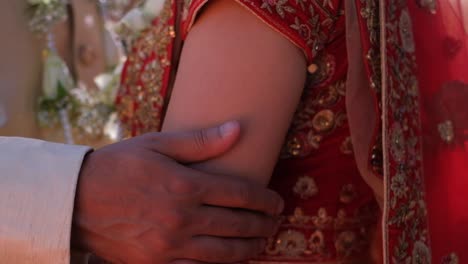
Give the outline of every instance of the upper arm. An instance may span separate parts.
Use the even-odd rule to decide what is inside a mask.
[[[206,127],[212,125],[235,119],[241,122],[243,132],[241,140],[230,152],[218,158],[198,165],[211,172],[224,173],[248,177],[264,183],[268,182],[303,89],[306,75],[306,64],[303,53],[291,42],[257,18],[234,1],[224,0],[214,2],[209,5],[188,34],[182,54],[175,84],[163,126],[163,131],[171,131]]]

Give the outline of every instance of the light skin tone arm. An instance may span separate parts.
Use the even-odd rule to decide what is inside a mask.
[[[304,56],[300,50],[282,35],[264,23],[236,2],[231,0],[218,0],[210,3],[199,17],[186,39],[173,92],[162,131],[177,131],[198,128],[221,123],[226,120],[239,120],[242,128],[241,141],[229,152],[222,156],[192,166],[206,171],[245,177],[263,184],[267,184],[277,161],[280,150],[303,89],[306,76],[306,64]]]

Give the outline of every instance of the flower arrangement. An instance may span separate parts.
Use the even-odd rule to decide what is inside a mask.
[[[33,32],[42,33],[47,33],[54,24],[67,18],[67,12],[66,8],[67,2],[66,0],[27,0],[28,6],[28,10],[30,13],[30,17],[31,17],[29,25]]]
[[[78,131],[80,135],[92,138],[98,138],[105,134],[117,141],[116,115],[114,105],[115,96],[120,80],[120,73],[123,66],[124,57],[120,59],[118,65],[113,65],[110,70],[97,76],[95,82],[98,89],[92,90],[77,85],[63,59],[57,54],[52,28],[58,23],[67,19],[67,0],[27,0],[30,17],[30,30],[38,34],[47,37],[47,45],[44,50],[44,64],[42,90],[43,94],[39,101],[39,107],[38,118],[41,125],[47,127],[55,127],[61,124],[67,143],[74,143],[73,131]],[[117,23],[113,22],[120,6],[129,5],[129,0],[95,0],[105,14],[109,14],[113,30],[124,40],[128,41],[138,36],[140,32],[150,25],[163,8],[165,0],[151,0],[143,1],[135,8],[130,11]]]

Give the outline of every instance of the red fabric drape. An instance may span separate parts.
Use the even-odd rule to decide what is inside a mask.
[[[468,34],[465,27],[468,5],[462,0],[438,1],[437,9],[432,13],[414,6],[413,12],[414,16],[414,31],[416,47],[416,57],[418,61],[418,78],[420,82],[421,106],[424,146],[424,173],[426,184],[429,224],[433,259],[433,263],[468,263],[468,198],[466,194],[468,187]],[[455,256],[450,253],[457,253],[458,262],[450,262],[455,260]]]

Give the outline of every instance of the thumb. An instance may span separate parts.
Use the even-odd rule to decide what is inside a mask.
[[[238,139],[240,134],[240,124],[236,121],[231,121],[216,127],[183,132],[167,132],[156,134],[156,138],[152,145],[152,149],[179,162],[186,163],[190,163],[203,161],[214,158],[228,151]]]

